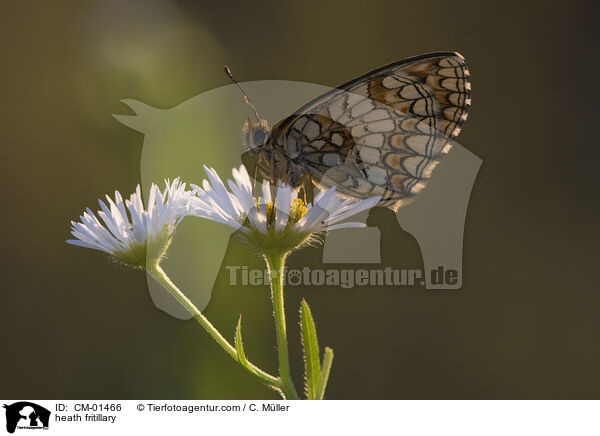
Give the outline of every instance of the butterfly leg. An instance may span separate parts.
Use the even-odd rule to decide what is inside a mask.
[[[314,185],[312,177],[309,173],[304,173],[298,180],[296,183],[296,187],[300,187],[302,185],[305,204],[309,204],[314,205]]]
[[[264,166],[259,163],[255,163],[257,164],[254,164],[254,173],[253,178],[254,176],[253,185],[253,192],[256,192],[256,184],[258,179],[258,175],[259,171],[263,179],[269,179],[271,175],[268,169]]]
[[[309,197],[311,205],[315,206],[314,205],[314,197],[315,199],[314,190],[314,184],[311,176],[308,177],[309,180],[308,181]]]
[[[259,164],[257,161],[254,165],[253,178],[253,183],[252,192],[255,192],[256,190],[256,182],[259,168]]]
[[[302,187],[303,195],[303,200],[305,204],[307,204],[306,191],[305,187],[301,185],[304,185],[304,182],[308,174],[306,174],[306,173],[301,176],[300,177],[295,184],[294,188],[298,188]]]
[[[270,179],[272,175],[270,171],[266,166],[262,165],[259,160],[259,162],[255,163],[254,166],[254,190],[256,187],[256,183],[258,174],[258,170],[260,173],[263,178]]]

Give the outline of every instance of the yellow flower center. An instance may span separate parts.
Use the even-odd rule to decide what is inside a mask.
[[[303,201],[298,198],[294,198],[291,202],[288,221],[286,227],[287,228],[292,225],[298,222],[308,211],[308,209]],[[272,231],[275,220],[276,216],[276,207],[274,208],[273,202],[266,202],[266,206],[267,228]],[[260,211],[260,196],[255,199],[256,208]]]
[[[275,255],[280,256],[284,255],[308,242],[311,238],[311,233],[299,232],[292,228],[309,210],[301,199],[295,199],[291,202],[288,221],[285,228],[278,232],[275,232],[276,205],[271,202],[266,203],[267,232],[263,233],[251,226],[248,219],[245,220],[244,224],[250,231],[244,234],[244,237],[258,249],[262,254],[271,256]],[[260,209],[260,198],[255,198],[256,209]]]

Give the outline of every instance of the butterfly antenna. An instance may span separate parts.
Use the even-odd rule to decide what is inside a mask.
[[[260,118],[256,109],[254,105],[250,100],[248,96],[244,90],[235,79],[232,74],[228,66],[224,65],[224,70],[226,74],[229,78],[239,89],[243,95],[244,102],[250,106],[253,111],[257,121],[258,123],[260,120]]]

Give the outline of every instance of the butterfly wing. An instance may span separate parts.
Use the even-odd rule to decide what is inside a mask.
[[[433,53],[403,60],[374,70],[315,99],[275,126],[270,139],[272,146],[293,161],[312,177],[321,187],[336,186],[340,194],[356,198],[363,198],[375,195],[382,195],[382,204],[396,209],[410,199],[424,187],[431,171],[450,147],[450,139],[457,137],[470,105],[470,85],[468,71],[463,57],[457,53]]]

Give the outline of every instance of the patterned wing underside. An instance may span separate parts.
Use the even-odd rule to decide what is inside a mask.
[[[314,100],[274,127],[271,139],[273,146],[309,173],[317,184],[323,187],[336,186],[340,194],[356,198],[364,198],[374,195],[382,195],[382,205],[396,209],[414,197],[425,185],[433,169],[450,147],[450,140],[457,136],[466,117],[470,102],[470,86],[468,72],[462,55],[451,53],[422,56],[383,67],[338,88]]]

